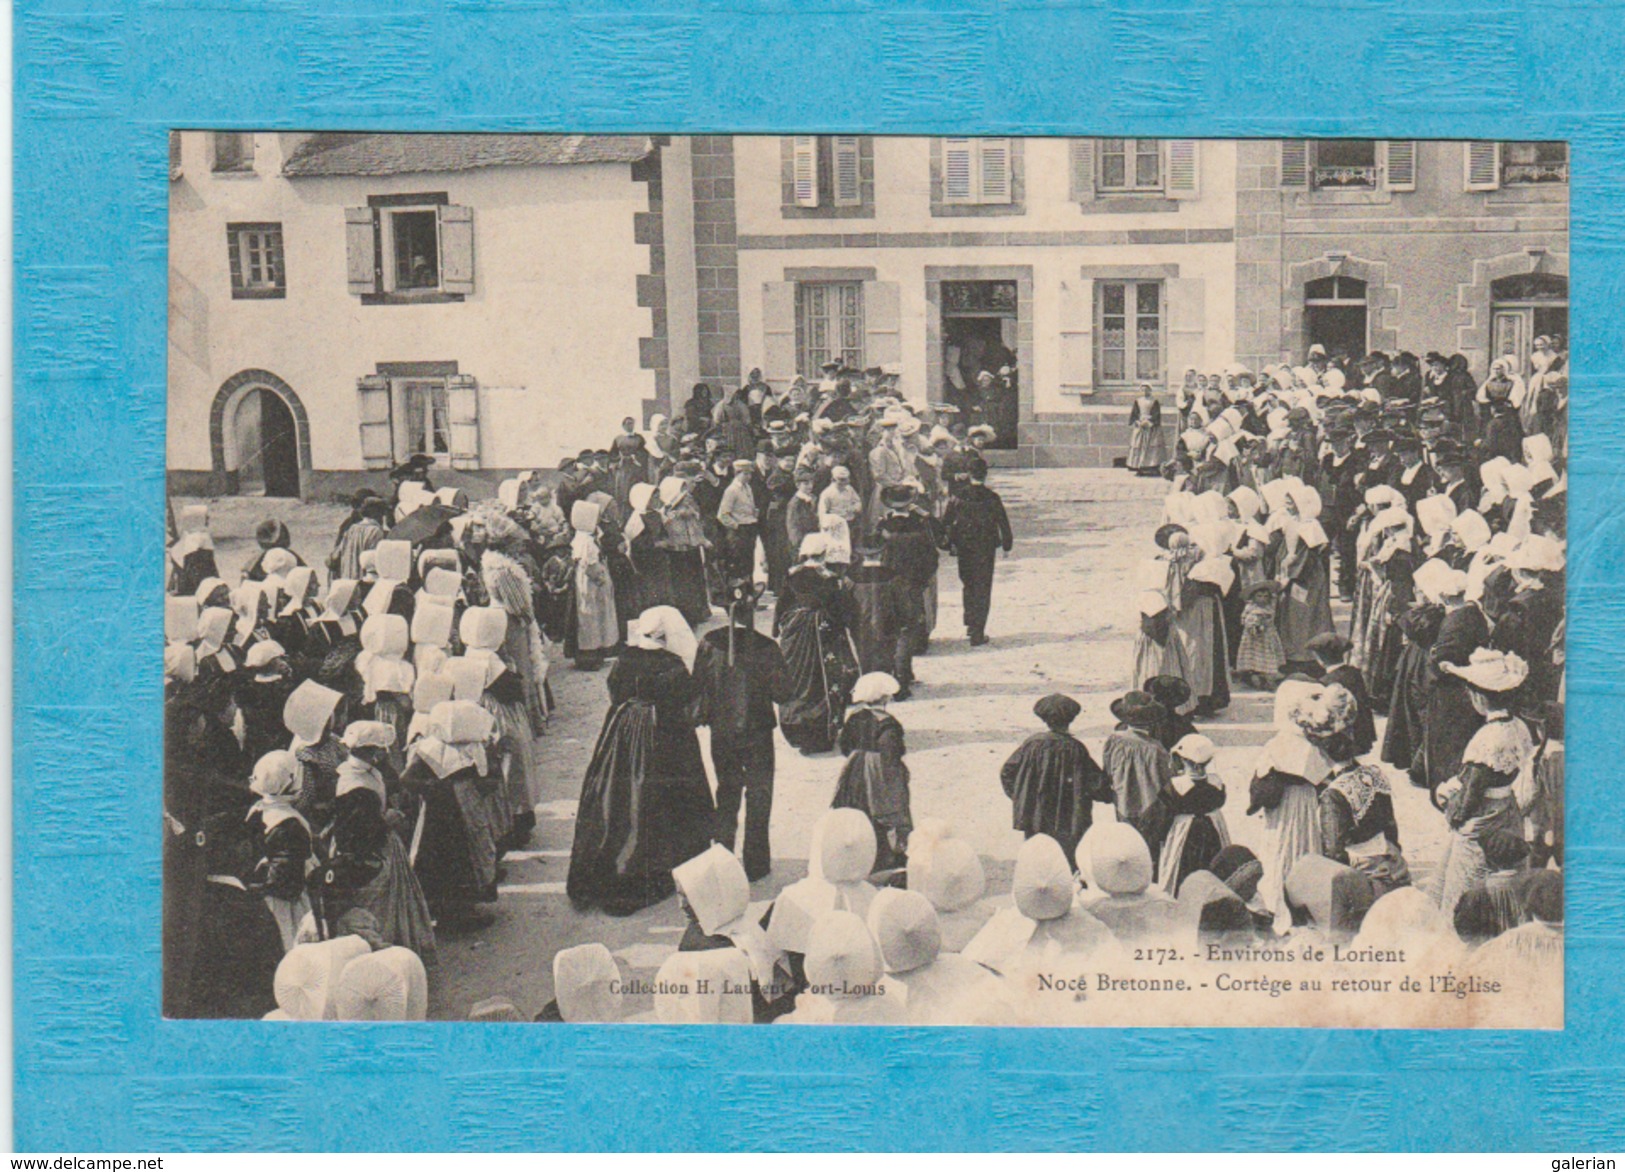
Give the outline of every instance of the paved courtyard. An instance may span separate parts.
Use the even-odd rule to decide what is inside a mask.
[[[1013,859],[1021,842],[998,778],[999,767],[1019,742],[1040,725],[1030,710],[1036,698],[1053,691],[1069,693],[1084,707],[1074,728],[1097,757],[1114,723],[1107,706],[1126,686],[1137,624],[1133,568],[1149,554],[1166,484],[1115,470],[996,471],[990,481],[1005,497],[1016,537],[1015,551],[997,565],[989,645],[972,650],[965,638],[954,563],[945,557],[939,579],[940,617],[930,655],[917,661],[913,699],[893,707],[907,734],[914,819],[943,818],[982,854],[988,873],[990,902],[1006,901]],[[680,939],[684,922],[674,899],[623,919],[576,912],[563,893],[580,779],[606,710],[605,673],[577,673],[561,657],[550,674],[558,705],[553,724],[538,746],[548,785],[531,848],[508,857],[495,924],[475,934],[444,937],[432,983],[431,1017],[461,1018],[480,999],[505,995],[529,1018],[552,997],[551,957],[559,948],[594,940],[606,942],[631,977],[650,977]],[[805,873],[812,826],[831,801],[842,761],[835,753],[805,758],[780,740],[772,834],[775,871],[752,889],[762,902]],[[1198,726],[1221,746],[1215,769],[1228,784],[1227,820],[1233,839],[1263,853],[1263,819],[1244,816],[1253,755],[1270,736],[1270,696],[1242,691],[1218,720]],[[236,498],[211,503],[221,569],[233,580],[251,551],[253,526],[264,515],[278,515],[292,527],[295,547],[313,563],[324,558],[343,509]],[[1421,792],[1395,776],[1395,801],[1407,857],[1418,880],[1430,873],[1442,847],[1443,823]]]

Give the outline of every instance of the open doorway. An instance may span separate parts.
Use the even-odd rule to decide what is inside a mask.
[[[1568,285],[1566,277],[1553,274],[1529,273],[1498,279],[1491,282],[1491,336],[1492,358],[1511,357],[1520,376],[1526,377],[1533,371],[1529,361],[1533,339],[1543,336],[1568,338]]]
[[[1355,361],[1367,352],[1368,324],[1367,287],[1364,281],[1344,276],[1333,276],[1306,282],[1304,304],[1305,355],[1309,347],[1318,344],[1333,358],[1344,353]]]
[[[243,394],[236,407],[233,423],[237,462],[237,490],[240,494],[276,497],[298,497],[300,493],[298,450],[295,422],[291,410],[279,395],[267,388],[253,387]]]
[[[987,446],[1000,450],[1015,450],[1018,445],[1019,401],[1019,371],[1017,353],[1018,297],[1016,281],[943,281],[941,288],[944,397],[960,409],[968,423],[983,422],[993,427],[997,437]]]

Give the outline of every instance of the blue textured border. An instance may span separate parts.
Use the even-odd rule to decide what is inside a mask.
[[[16,1130],[22,1150],[740,1147],[879,1148],[1456,1148],[1608,1150],[1624,1146],[1625,805],[1620,799],[1625,673],[1614,651],[1625,631],[1625,473],[1625,22],[1621,0],[1463,0],[1417,12],[1413,0],[1352,0],[1314,15],[1304,3],[1162,5],[944,0],[904,12],[875,0],[583,4],[560,0],[369,1],[341,9],[312,1],[20,0],[16,7]],[[158,1017],[161,569],[163,524],[167,127],[703,131],[829,129],[899,132],[1569,138],[1573,144],[1571,267],[1575,367],[1571,540],[1568,1028],[1551,1034],[988,1030],[899,1031],[421,1026],[292,1029],[245,1023],[162,1023]]]

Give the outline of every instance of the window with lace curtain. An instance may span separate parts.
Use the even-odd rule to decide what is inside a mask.
[[[798,370],[809,377],[816,377],[823,364],[833,359],[855,369],[864,367],[864,329],[862,284],[858,282],[802,282],[796,288]]]

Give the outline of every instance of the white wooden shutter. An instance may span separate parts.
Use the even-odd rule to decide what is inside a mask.
[[[974,201],[972,164],[973,160],[973,142],[968,138],[944,138],[943,143],[943,198],[945,203],[969,203]]]
[[[980,188],[978,202],[986,204],[1008,204],[1012,202],[1012,185],[1010,161],[1011,149],[1009,138],[990,138],[979,141],[979,166]]]
[[[793,174],[794,202],[797,206],[814,208],[818,207],[818,156],[816,136],[793,136]]]
[[[815,377],[819,373],[797,371],[796,328],[795,316],[796,288],[793,282],[765,282],[763,286],[763,312],[762,325],[763,337],[762,364],[764,372],[770,383],[779,386],[787,386],[797,373],[802,373]]]
[[[378,291],[378,282],[374,209],[368,207],[345,208],[346,224],[347,271],[349,291],[353,294],[364,294]]]
[[[1166,296],[1167,348],[1166,379],[1170,387],[1181,386],[1185,370],[1192,367],[1201,372],[1205,367],[1205,281],[1201,279],[1176,279],[1165,281]]]
[[[1501,166],[1501,145],[1500,141],[1488,142],[1465,142],[1464,185],[1466,191],[1490,191],[1499,189]]]
[[[1070,195],[1072,200],[1080,202],[1092,201],[1096,196],[1095,185],[1095,171],[1097,139],[1075,138],[1070,141]]]
[[[1297,190],[1307,190],[1309,186],[1309,144],[1307,140],[1290,139],[1281,141],[1280,184],[1282,188]]]
[[[865,349],[864,364],[869,367],[902,362],[901,332],[900,284],[893,282],[869,281],[863,283],[863,310],[865,330]]]
[[[388,468],[394,459],[391,400],[391,388],[388,378],[380,375],[367,375],[357,379],[361,452],[364,466],[368,468]]]
[[[859,136],[835,136],[832,141],[833,175],[833,202],[836,207],[858,206],[862,203],[861,194]]]
[[[438,208],[440,244],[440,280],[442,292],[468,295],[474,291],[474,235],[473,214],[471,206],[443,205]]]
[[[1394,191],[1414,191],[1416,187],[1416,142],[1412,140],[1387,140],[1379,143],[1383,154],[1382,163],[1385,188]]]
[[[1194,139],[1169,139],[1166,145],[1166,194],[1175,200],[1197,198],[1200,192],[1199,179],[1199,141]]]
[[[447,377],[447,384],[450,419],[450,433],[451,463],[454,468],[475,469],[480,468],[480,449],[478,387],[473,375],[460,374]]]
[[[1062,283],[1060,305],[1060,387],[1064,391],[1088,395],[1093,393],[1094,354],[1093,350],[1094,280],[1082,278],[1069,278]]]

